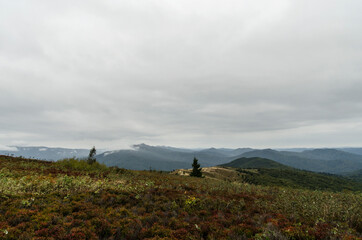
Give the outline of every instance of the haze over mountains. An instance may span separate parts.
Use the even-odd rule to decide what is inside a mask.
[[[197,150],[187,149],[183,149],[160,146],[151,146],[144,144],[133,145],[134,150],[124,150],[110,151],[97,155],[97,160],[100,162],[110,166],[115,166],[137,170],[149,169],[164,170],[172,170],[180,168],[190,168],[192,160],[195,156],[197,158],[202,166],[215,166],[229,161],[229,159],[251,150],[253,149],[248,148],[229,149],[223,148],[219,149],[213,148]]]
[[[289,166],[300,169],[318,172],[325,172],[329,173],[340,174],[356,170],[362,168],[362,155],[353,154],[339,150],[333,149],[324,149],[306,150],[301,152],[278,151],[270,149],[266,149],[262,150],[256,150],[245,153],[238,157],[260,157],[269,159],[283,164]]]
[[[151,169],[168,171],[181,168],[191,168],[192,159],[196,157],[199,161],[202,167],[207,167],[219,165],[227,163],[239,158],[245,158],[256,157],[268,159],[284,165],[300,169],[318,172],[323,172],[337,174],[345,174],[362,169],[362,148],[311,149],[285,149],[281,150],[265,149],[239,148],[235,149],[225,148],[191,149],[178,148],[163,146],[152,146],[144,144],[133,145],[133,149],[109,151],[103,152],[97,149],[96,160],[109,166],[116,166],[129,169],[140,170],[147,170]],[[56,160],[73,157],[80,158],[88,157],[89,149],[76,149],[58,148],[36,147],[16,147],[17,151],[0,151],[0,154],[5,155],[21,156],[47,160]]]
[[[197,157],[202,167],[206,167],[224,164],[239,158],[248,157],[258,157],[272,160],[279,163],[292,167],[300,169],[318,172],[323,172],[337,174],[342,174],[360,169],[362,169],[362,155],[352,153],[345,151],[334,149],[310,149],[299,152],[289,151],[280,151],[269,149],[258,150],[249,148],[228,149],[224,148],[219,149],[213,148],[198,150],[171,148],[169,147],[149,146],[145,144],[134,145],[134,150],[122,150],[106,152],[97,156],[98,161],[110,166],[115,165],[120,167],[139,170],[144,169],[171,170],[179,168],[190,168],[193,157]]]
[[[25,147],[15,146],[17,147],[12,147],[11,150],[0,150],[0,154],[3,155],[17,156],[17,157],[21,156],[27,158],[34,158],[43,160],[54,161],[66,158],[73,158],[71,157],[82,158],[87,157],[89,153],[89,149],[79,149],[57,148],[52,148],[40,146],[34,147]]]

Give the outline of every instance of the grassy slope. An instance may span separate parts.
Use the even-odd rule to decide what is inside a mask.
[[[267,239],[320,239],[329,238],[340,239],[344,238],[357,239],[361,237],[362,225],[361,194],[351,193],[336,193],[274,187],[266,187],[235,183],[230,183],[226,181],[178,176],[158,172],[134,171],[107,167],[100,165],[87,166],[82,162],[73,161],[50,163],[0,156],[0,239],[161,239]]]
[[[362,183],[362,169],[357,170],[352,172],[350,172],[344,175],[350,179],[357,181]]]
[[[242,173],[242,181],[257,185],[276,186],[285,186],[295,188],[301,188],[315,190],[344,191],[342,190],[355,191],[362,191],[362,183],[350,179],[335,175],[329,174],[317,173],[295,169],[265,158],[252,157],[250,158],[240,158],[226,164],[220,166],[237,168],[238,172]],[[248,169],[255,169],[252,171],[246,169]]]
[[[362,191],[362,184],[356,181],[335,175],[327,174],[321,174],[312,172],[293,169],[257,169],[257,172],[240,169],[237,170],[243,174],[243,181],[249,183],[258,185],[273,186],[286,186],[294,188],[299,188],[315,190],[342,191],[344,190],[349,191]]]

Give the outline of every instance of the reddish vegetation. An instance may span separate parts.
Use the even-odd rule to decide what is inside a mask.
[[[290,207],[278,205],[279,198],[287,189],[257,187],[249,185],[235,185],[222,181],[176,176],[164,173],[115,169],[80,171],[64,168],[61,164],[1,156],[0,161],[0,181],[4,180],[0,189],[0,239],[126,239],[361,239],[361,221],[359,213],[340,216],[331,211],[327,214],[316,212],[314,217],[312,212],[301,213],[292,211],[299,211],[297,202]],[[56,187],[49,193],[38,179],[63,186],[63,188]],[[355,193],[356,200],[343,203],[352,205],[362,197]],[[327,193],[334,198],[344,200],[342,195]],[[21,186],[6,186],[6,182],[24,184]],[[347,215],[350,219],[341,219]],[[299,201],[309,201],[309,199],[302,199]],[[29,179],[27,183],[21,179]],[[29,181],[35,183],[29,186]],[[307,197],[310,192],[305,191]],[[7,191],[14,188],[13,192]],[[304,196],[302,191],[300,196]]]

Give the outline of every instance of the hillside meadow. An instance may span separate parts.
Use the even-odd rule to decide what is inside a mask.
[[[0,156],[0,239],[34,239],[38,240],[53,239],[215,239],[362,239],[362,193],[348,191],[336,192],[299,189],[295,188],[261,186],[240,182],[224,181],[224,180],[173,175],[165,172],[149,171],[134,171],[117,168],[109,168],[98,163],[90,165],[85,162],[72,159],[55,162],[48,162],[4,156]]]

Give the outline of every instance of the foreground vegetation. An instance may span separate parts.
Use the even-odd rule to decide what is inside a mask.
[[[115,168],[109,168],[96,162],[92,164],[71,159],[54,163],[0,156],[0,239],[183,239],[360,239],[362,230],[362,211],[361,207],[362,197],[361,193],[343,192],[337,193],[286,188],[280,187],[257,186],[246,183],[235,183],[214,179],[177,176],[166,173],[150,171],[132,171]]]

